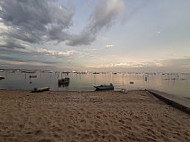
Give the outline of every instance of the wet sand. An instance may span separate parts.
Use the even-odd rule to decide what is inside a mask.
[[[128,141],[141,142],[145,141],[158,142],[170,141],[175,142],[186,142],[190,141],[190,115],[187,114],[167,105],[144,91],[133,91],[125,93],[111,91],[101,92],[54,92],[32,93],[25,91],[12,91],[0,90],[0,142],[9,142],[13,141],[18,142],[83,142],[111,142],[109,141],[118,142],[124,142]]]

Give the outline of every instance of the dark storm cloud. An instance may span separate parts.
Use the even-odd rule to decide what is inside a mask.
[[[1,9],[0,14],[0,18],[2,18],[2,22],[6,25],[10,26],[13,30],[8,31],[8,36],[11,36],[17,39],[33,43],[40,43],[44,41],[52,40],[63,41],[66,39],[66,35],[65,30],[69,28],[72,24],[72,21],[73,11],[61,6],[57,5],[55,0],[7,0],[3,1],[1,0],[0,3]]]
[[[118,14],[122,11],[124,7],[124,3],[123,0],[101,0],[97,6],[95,8],[90,18],[90,21],[86,28],[78,35],[71,36],[68,43],[67,44],[72,46],[81,45],[88,45],[95,40],[97,35],[102,29],[111,27]]]

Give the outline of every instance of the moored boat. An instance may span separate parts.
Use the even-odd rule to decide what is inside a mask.
[[[5,79],[5,77],[1,76],[0,75],[0,80]]]
[[[114,87],[112,83],[109,84],[111,85],[106,85],[94,86],[95,87],[97,91],[102,90],[114,90]]]
[[[30,75],[29,78],[37,78],[37,75]]]
[[[58,82],[59,85],[68,84],[69,84],[70,78],[66,77],[65,78],[59,79]]]
[[[49,91],[50,88],[48,87],[45,87],[41,88],[34,88],[34,90],[30,91],[34,93],[37,92]]]
[[[99,74],[101,73],[95,72],[92,74]]]
[[[134,84],[134,82],[132,81],[128,82],[131,84]]]

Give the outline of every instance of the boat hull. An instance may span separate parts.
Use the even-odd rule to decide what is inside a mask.
[[[93,86],[96,88],[96,91],[111,90],[114,90],[114,86]]]
[[[58,82],[59,87],[61,85],[68,85],[70,81],[70,78],[62,78],[64,79],[59,79]]]
[[[45,87],[41,88],[33,88],[35,89],[30,92],[34,93],[46,91],[49,91],[50,88],[48,87]]]

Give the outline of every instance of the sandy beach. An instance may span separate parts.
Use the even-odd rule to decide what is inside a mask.
[[[190,142],[190,116],[187,114],[167,105],[151,95],[144,91],[130,91],[126,93],[110,91],[102,92],[53,92],[53,91],[38,93],[31,93],[28,91],[14,91],[0,90],[0,142],[78,142],[126,142],[130,141],[139,142],[162,142],[166,141],[177,142]]]

